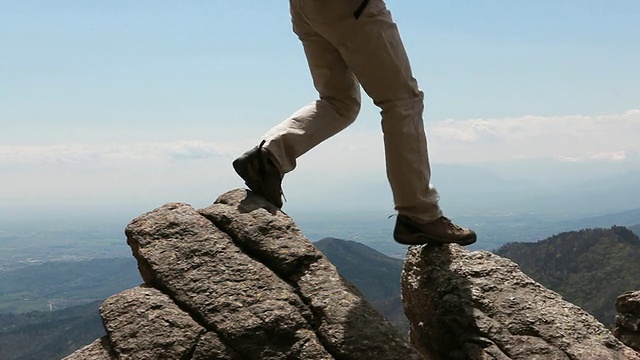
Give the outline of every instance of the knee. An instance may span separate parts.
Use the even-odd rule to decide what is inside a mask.
[[[418,91],[418,92],[409,96],[394,99],[382,102],[376,104],[381,108],[382,112],[383,122],[386,118],[401,119],[410,119],[421,118],[424,108],[424,95],[422,91]]]
[[[351,99],[350,100],[345,106],[344,111],[343,109],[344,114],[343,116],[351,122],[355,121],[361,109],[361,101],[359,97]]]
[[[361,107],[361,98],[359,93],[353,95],[349,97],[339,98],[334,98],[329,101],[334,108],[337,114],[348,123],[354,122],[358,115],[360,111]]]

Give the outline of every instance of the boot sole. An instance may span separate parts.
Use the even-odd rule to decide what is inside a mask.
[[[394,239],[397,243],[405,245],[423,245],[427,244],[434,245],[438,245],[457,244],[463,246],[471,245],[477,241],[477,238],[466,239],[455,241],[444,241],[437,239],[432,238],[422,235],[408,235],[404,236],[400,239],[394,236]]]

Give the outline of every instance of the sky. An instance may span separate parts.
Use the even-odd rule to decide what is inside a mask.
[[[17,217],[37,213],[53,215],[73,211],[91,214],[108,211],[136,214],[171,201],[187,202],[199,207],[208,205],[221,193],[243,185],[230,166],[233,159],[258,143],[261,135],[302,106],[316,99],[301,45],[292,31],[286,1],[65,1],[0,1],[0,215]],[[388,5],[398,25],[416,77],[425,94],[425,119],[432,163],[482,166],[540,161],[553,165],[579,163],[591,169],[610,169],[610,164],[623,164],[626,170],[640,164],[640,27],[637,22],[640,2],[634,0],[484,1],[416,1],[388,0]],[[386,184],[379,110],[366,99],[356,124],[299,159],[299,168],[285,177],[286,209],[349,207],[352,191]],[[388,189],[378,196],[391,202]],[[522,169],[521,177],[532,176]]]

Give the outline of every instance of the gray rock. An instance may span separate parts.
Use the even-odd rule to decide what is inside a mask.
[[[117,358],[112,352],[107,336],[94,341],[90,344],[78,350],[64,358],[64,360],[116,360]]]
[[[412,343],[426,357],[433,360],[478,359],[536,359],[553,360],[557,359],[586,360],[613,359],[625,360],[640,359],[640,355],[620,342],[598,321],[580,308],[565,301],[556,293],[545,288],[522,273],[515,263],[488,252],[470,252],[457,245],[444,246],[416,246],[410,248],[405,263],[402,280],[404,308],[411,325],[410,338]]]
[[[70,360],[134,359],[188,359],[203,360],[207,359],[240,360],[240,356],[220,341],[215,333],[207,331],[182,310],[165,294],[154,288],[141,286],[113,296],[106,300],[101,307],[100,312],[108,336],[93,343],[66,358]]]
[[[421,355],[406,342],[401,334],[369,305],[355,288],[341,277],[333,266],[304,236],[289,217],[260,198],[244,190],[235,190],[223,195],[211,206],[197,212],[189,205],[177,203],[167,204],[133,220],[124,231],[146,285],[111,297],[102,305],[101,314],[108,336],[108,348],[117,359],[396,359],[422,359]],[[89,353],[80,351],[74,355],[78,359]]]
[[[209,360],[213,359],[224,360],[240,360],[243,358],[232,349],[221,341],[217,334],[213,332],[206,332],[200,339],[191,359],[194,360]]]
[[[312,319],[311,313],[289,285],[263,264],[255,260],[235,245],[231,238],[186,204],[169,204],[136,219],[127,227],[126,232],[135,257],[147,268],[145,278],[149,283],[166,293],[203,325],[219,334],[223,341],[244,357],[258,359],[297,358],[296,351],[311,347],[317,351],[313,354],[318,359],[330,357],[315,337],[308,321]]]
[[[218,197],[215,204],[199,211],[219,228],[229,234],[244,251],[268,266],[293,288],[295,293],[305,304],[313,316],[310,322],[320,341],[333,357],[341,359],[417,359],[422,358],[407,343],[394,327],[373,309],[356,288],[341,277],[326,257],[311,244],[296,226],[292,219],[263,200],[242,190],[235,190]]]
[[[628,314],[633,316],[640,317],[640,291],[630,291],[622,294],[617,298],[615,304],[617,312],[621,314]]]
[[[137,287],[110,297],[101,305],[100,312],[113,351],[118,354],[118,359],[156,359],[163,358],[178,359],[183,358],[194,351],[200,336],[207,331],[183,311],[165,294],[153,288],[147,287]]]
[[[193,359],[197,360],[222,359],[421,359],[421,355],[403,340],[402,336],[365,301],[360,292],[340,276],[333,265],[308,241],[287,215],[248,191],[234,190],[223,195],[211,206],[197,211],[187,204],[173,203],[165,205],[133,220],[124,231],[146,285],[109,297],[102,306],[100,313],[108,335],[71,355],[66,359]],[[412,323],[410,336],[413,345],[428,359],[503,359],[640,360],[640,355],[620,342],[590,315],[524,275],[513,262],[486,252],[470,252],[456,245],[437,247],[412,247],[407,255],[402,281],[405,312]],[[636,295],[631,294],[618,308],[628,312],[619,316],[621,326],[637,328]]]
[[[616,301],[616,309],[618,313],[615,318],[614,335],[628,346],[640,352],[640,291],[631,291],[621,294]]]

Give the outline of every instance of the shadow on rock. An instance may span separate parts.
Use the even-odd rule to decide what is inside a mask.
[[[430,291],[404,291],[403,298],[405,304],[412,304],[405,307],[405,312],[411,321],[410,334],[411,343],[424,354],[429,354],[431,359],[481,359],[483,354],[482,347],[488,345],[485,339],[478,336],[479,331],[474,318],[474,307],[471,292],[471,282],[450,269],[452,261],[452,254],[449,246],[427,246],[412,247],[407,255],[416,258],[418,262],[406,263],[403,272],[403,288],[422,289],[428,288]]]
[[[640,359],[639,355],[615,339],[611,333],[593,317],[578,307],[563,300],[557,293],[545,288],[521,272],[517,265],[509,260],[485,251],[469,251],[457,245],[437,246],[414,246],[409,249],[405,263],[402,280],[403,303],[405,312],[411,323],[410,338],[412,344],[426,357],[433,360],[463,360],[496,359],[529,360],[533,359],[556,360],[593,360],[608,359],[621,360]]]

